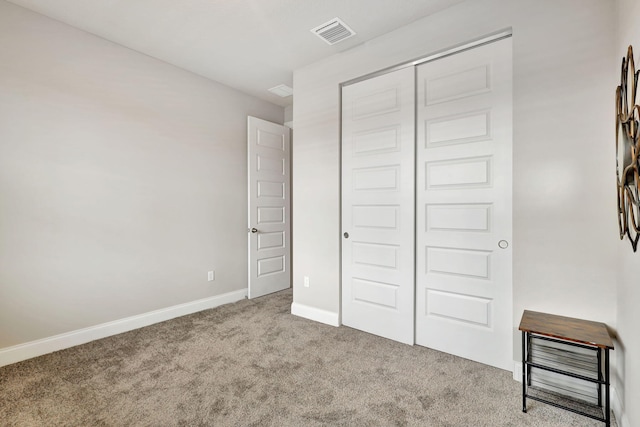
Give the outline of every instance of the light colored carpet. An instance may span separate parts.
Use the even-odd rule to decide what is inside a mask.
[[[422,426],[603,426],[599,422],[532,401],[527,414],[521,413],[521,389],[510,373],[418,346],[404,345],[345,327],[335,328],[290,315],[292,295],[290,290],[253,300],[247,300],[165,322],[16,364],[0,368],[0,426]]]

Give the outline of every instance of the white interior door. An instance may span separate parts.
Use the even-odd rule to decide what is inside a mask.
[[[249,208],[248,241],[248,298],[254,298],[290,287],[290,259],[291,255],[290,234],[290,132],[288,127],[248,116],[248,204]]]
[[[510,38],[418,66],[417,141],[417,214],[416,343],[425,346],[508,370],[512,369],[512,97],[511,42]]]
[[[410,67],[344,87],[342,93],[342,319],[344,325],[409,344],[414,343],[414,189],[415,156],[414,141],[414,107],[415,103],[414,68]]]

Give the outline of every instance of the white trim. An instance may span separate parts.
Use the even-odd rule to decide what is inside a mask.
[[[514,361],[513,378],[516,381],[521,383],[522,381],[522,362],[520,361]]]
[[[631,425],[626,414],[623,411],[622,402],[615,386],[611,386],[611,405],[613,412],[615,416],[618,427],[631,427]]]
[[[627,417],[622,410],[622,402],[615,386],[614,385],[610,385],[611,408],[615,416],[618,427],[631,427]],[[513,379],[521,384],[522,381],[522,361],[514,361]]]
[[[5,348],[0,350],[0,367],[53,352],[65,349],[99,339],[129,331],[157,323],[241,300],[247,297],[247,290],[243,289],[224,294],[177,305],[93,326]]]
[[[386,68],[340,83],[340,87],[344,87],[353,84],[408,67],[414,67],[421,64],[439,59],[444,57],[449,56],[487,44],[501,40],[505,38],[512,37],[513,32],[511,27],[494,32],[482,37],[437,51],[416,59],[410,61]]]
[[[333,326],[340,326],[339,318],[339,314],[337,313],[324,310],[308,306],[298,303],[294,302],[291,306],[291,314],[311,320]]]

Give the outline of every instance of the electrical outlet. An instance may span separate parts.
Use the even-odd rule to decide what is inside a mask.
[[[308,276],[304,276],[304,287],[309,287],[310,285],[310,280]]]
[[[215,271],[209,271],[208,274],[208,281],[214,281],[215,279]]]

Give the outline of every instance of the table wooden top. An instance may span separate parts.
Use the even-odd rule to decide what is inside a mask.
[[[614,349],[612,337],[609,333],[607,326],[603,323],[538,312],[525,310],[518,330],[590,345],[596,346],[602,348]]]

